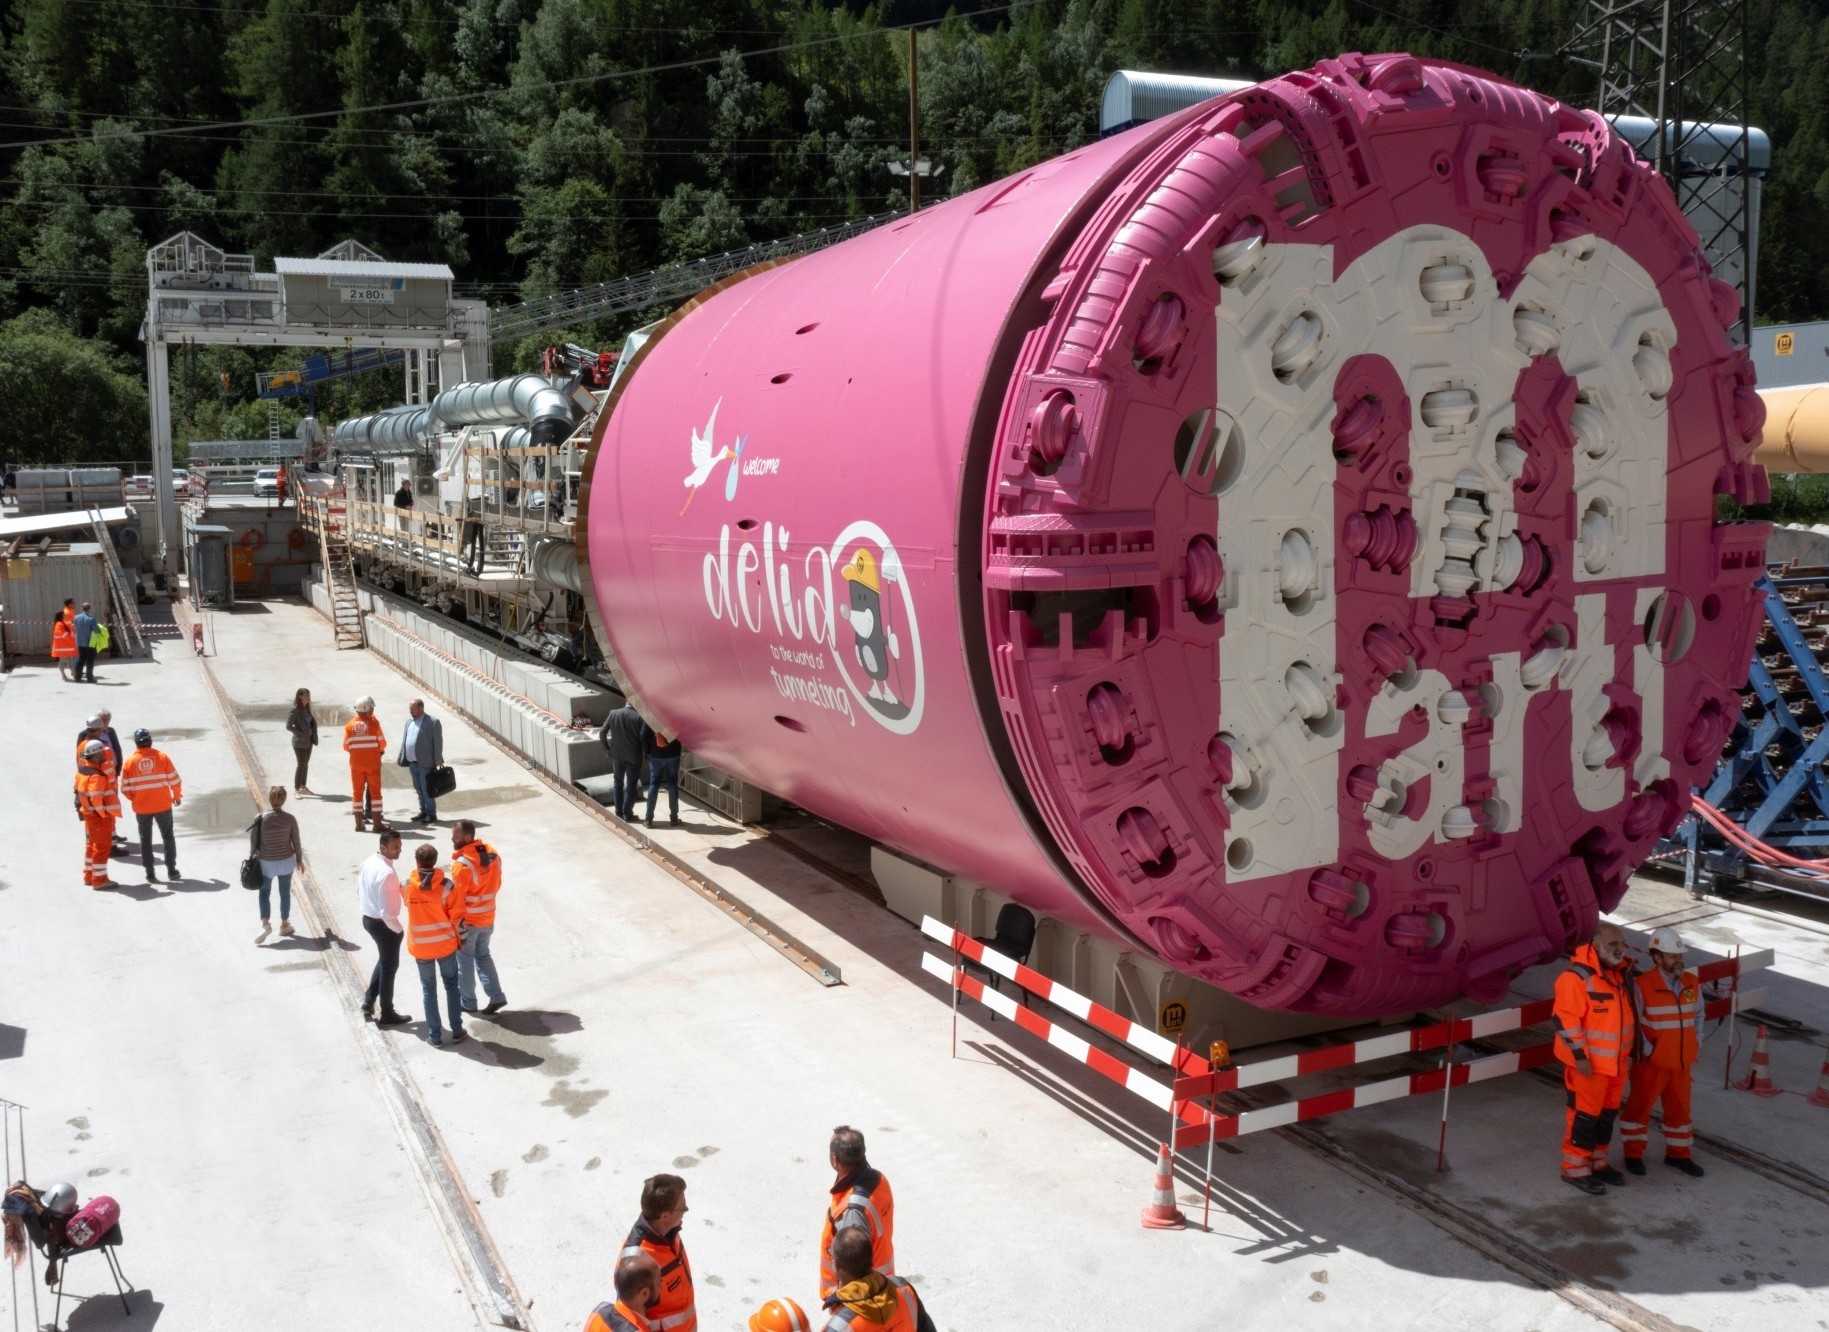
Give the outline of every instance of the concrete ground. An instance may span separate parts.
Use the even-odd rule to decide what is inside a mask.
[[[425,1183],[397,1108],[404,1086],[425,1108],[536,1328],[574,1328],[602,1297],[643,1176],[674,1169],[691,1183],[687,1232],[704,1328],[736,1328],[767,1297],[814,1301],[826,1136],[838,1122],[860,1126],[897,1193],[897,1258],[945,1330],[1266,1327],[1565,1328],[1593,1325],[1587,1313],[1466,1245],[1382,1188],[1282,1134],[1263,1134],[1222,1155],[1210,1231],[1146,1232],[1138,1224],[1163,1116],[999,1024],[963,1012],[954,1059],[944,988],[920,975],[918,933],[753,833],[687,806],[684,827],[655,837],[840,966],[845,985],[825,989],[448,712],[445,748],[460,780],[440,815],[473,817],[507,862],[495,943],[511,1006],[454,1049],[428,1048],[415,1024],[382,1036],[349,1018],[344,942],[363,971],[371,958],[355,912],[354,870],[373,842],[352,832],[336,728],[352,698],[370,692],[393,740],[417,687],[369,653],[332,651],[327,623],[299,604],[269,602],[213,617],[214,670],[267,778],[289,781],[291,758],[282,722],[294,688],[312,688],[330,747],[313,762],[314,799],[297,800],[309,871],[332,919],[295,907],[301,938],[257,948],[254,898],[233,883],[252,804],[196,659],[167,641],[157,663],[104,666],[104,686],[63,685],[47,664],[17,667],[0,686],[0,721],[17,781],[0,817],[3,996],[0,1095],[26,1103],[36,1182],[57,1162],[87,1193],[103,1179],[124,1205],[127,1273],[144,1286],[131,1327],[378,1325],[450,1330],[477,1321],[451,1256],[465,1245]],[[1393,1171],[1489,1215],[1680,1325],[1807,1326],[1827,1317],[1818,1202],[1769,1183],[1762,1193],[1722,1165],[1695,1189],[1654,1176],[1642,1192],[1593,1201],[1555,1183],[1558,1093],[1525,1076],[1457,1092],[1446,1180],[1432,1179],[1437,1106],[1406,1102],[1329,1120]],[[81,838],[65,792],[75,729],[100,697],[123,732],[151,725],[187,779],[180,862],[193,882],[103,895],[80,888]],[[1668,1195],[1686,1207],[1694,1229],[1617,1220],[1625,1202]],[[1821,1140],[1828,1113],[1789,1096],[1751,1106]],[[403,772],[387,766],[392,815],[413,812]],[[1753,1247],[1729,1286],[1722,1253],[1738,1252],[1743,1228]],[[422,1016],[416,976],[405,970],[397,1003]],[[1806,1089],[1800,1054],[1782,1060],[1780,1083]],[[402,1070],[394,1081],[369,1049],[385,1040]],[[1195,1176],[1182,1174],[1182,1206],[1199,1220]],[[75,1324],[108,1321],[99,1300]]]

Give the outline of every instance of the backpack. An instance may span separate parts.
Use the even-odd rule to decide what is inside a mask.
[[[105,1195],[96,1197],[70,1218],[65,1227],[66,1240],[72,1246],[80,1249],[93,1247],[115,1227],[120,1218],[120,1206],[114,1198]]]

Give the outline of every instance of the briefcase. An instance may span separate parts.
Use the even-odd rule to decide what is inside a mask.
[[[427,788],[430,795],[435,799],[448,795],[457,785],[455,772],[450,766],[441,764],[433,769],[426,779]]]

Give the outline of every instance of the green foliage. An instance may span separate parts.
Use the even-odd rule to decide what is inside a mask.
[[[1593,99],[1596,71],[1577,62],[1526,54],[1559,50],[1585,15],[1585,0],[1030,0],[975,19],[955,0],[246,0],[175,5],[163,0],[14,0],[0,9],[0,88],[14,140],[69,139],[0,153],[0,312],[5,340],[47,338],[48,317],[111,375],[140,375],[145,248],[184,229],[236,253],[311,255],[351,237],[394,259],[450,262],[465,292],[510,302],[906,205],[905,184],[884,168],[909,154],[908,33],[881,28],[918,21],[920,151],[944,168],[922,197],[964,193],[1095,138],[1103,83],[1117,67],[1261,78],[1348,50],[1406,49],[1478,65],[1579,103]],[[1759,313],[1778,320],[1829,316],[1829,74],[1829,20],[1823,0],[1753,0],[1747,64],[1755,122],[1772,134],[1775,166],[1765,197]],[[174,416],[181,438],[266,433],[266,405],[252,398],[252,371],[297,362],[292,352],[191,357],[209,392],[184,388],[174,367]],[[319,401],[327,417],[394,396],[391,376],[338,387]],[[104,451],[128,458],[144,450],[145,424],[122,415]],[[529,364],[538,347],[499,348],[498,363]],[[617,330],[584,328],[578,337],[609,342]]]
[[[95,342],[78,336],[51,310],[28,311],[0,325],[0,402],[7,404],[0,416],[0,456],[18,465],[111,461],[119,456],[117,441],[147,434],[148,400],[143,382],[116,367]]]

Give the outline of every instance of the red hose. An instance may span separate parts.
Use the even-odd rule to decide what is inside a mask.
[[[1691,799],[1694,811],[1733,845],[1753,859],[1770,866],[1787,867],[1816,872],[1829,872],[1829,859],[1808,860],[1794,857],[1768,844],[1742,829],[1720,810],[1696,794]]]

